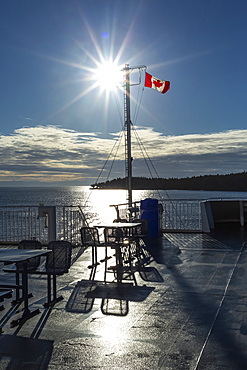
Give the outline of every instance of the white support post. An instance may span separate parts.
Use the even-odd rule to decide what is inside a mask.
[[[242,228],[244,225],[244,212],[243,201],[241,200],[239,201],[240,205],[240,224]]]
[[[56,239],[56,207],[54,206],[39,206],[38,211],[39,218],[40,217],[47,217],[48,219],[48,242],[57,240]]]
[[[211,209],[210,202],[205,201],[201,201],[203,202],[200,202],[201,211],[202,227],[202,231],[205,232],[210,232],[211,229],[214,229],[214,222]]]

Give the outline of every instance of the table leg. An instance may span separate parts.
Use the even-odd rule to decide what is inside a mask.
[[[117,279],[117,283],[122,283],[123,271],[123,267],[122,254],[121,247],[119,244],[116,249],[116,271]]]
[[[23,265],[22,282],[23,295],[24,303],[24,311],[23,316],[25,316],[29,314],[30,312],[28,305],[28,275],[27,266],[27,262],[24,262]]]
[[[30,318],[40,313],[39,309],[37,309],[31,312],[29,308],[28,301],[29,297],[28,288],[28,275],[27,262],[26,260],[23,264],[22,280],[22,293],[24,304],[24,311],[22,317],[16,320],[13,320],[11,323],[11,327],[14,327],[19,325],[23,323]]]

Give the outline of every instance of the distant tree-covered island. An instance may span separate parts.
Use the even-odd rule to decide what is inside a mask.
[[[132,177],[132,186],[133,190],[151,190],[155,189],[164,190],[194,190],[217,191],[247,191],[247,172],[240,173],[221,175],[210,175],[198,176],[182,178],[155,178],[157,179],[142,177]],[[94,189],[126,189],[126,178],[118,178],[112,180],[90,185]]]

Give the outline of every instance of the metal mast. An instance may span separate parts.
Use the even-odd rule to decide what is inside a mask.
[[[132,205],[132,166],[131,143],[131,129],[130,106],[130,71],[129,64],[125,64],[124,72],[125,74],[124,78],[125,82],[124,106],[124,118],[126,134],[125,137],[125,173],[127,185],[127,200],[129,209],[131,209]]]
[[[146,66],[140,65],[142,66],[129,67],[129,64],[125,64],[125,68],[123,69],[124,73],[124,118],[126,135],[125,136],[125,173],[127,185],[127,198],[128,208],[130,212],[130,216],[131,218],[132,200],[132,160],[133,160],[131,152],[131,125],[132,125],[130,113],[130,86],[136,85],[140,85],[141,81],[140,73],[139,76],[139,83],[130,84],[130,72],[137,69],[142,70],[146,70]]]

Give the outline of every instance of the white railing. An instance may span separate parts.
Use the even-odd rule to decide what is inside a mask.
[[[170,231],[202,231],[201,215],[200,200],[191,200],[171,199],[169,200],[162,200],[163,209],[164,209],[162,217],[162,226],[163,230]]]
[[[16,243],[24,239],[35,239],[45,244],[49,242],[50,235],[59,240],[67,240],[75,244],[80,244],[81,240],[80,233],[80,229],[84,224],[84,218],[80,209],[76,206],[59,206],[55,207],[55,213],[53,223],[54,230],[49,230],[51,224],[48,213],[43,212],[42,214],[40,211],[43,207],[35,206],[0,206],[0,243]]]

